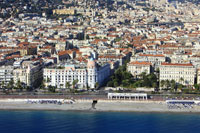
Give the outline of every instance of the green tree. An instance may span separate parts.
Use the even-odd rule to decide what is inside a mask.
[[[200,89],[200,84],[194,84],[194,88],[198,90]]]
[[[158,88],[157,82],[156,84],[155,81],[152,85],[153,88]]]
[[[56,88],[50,85],[49,87],[48,85],[48,91],[54,93],[55,93]]]
[[[182,84],[178,84],[178,89],[181,90],[183,89],[183,85]]]
[[[78,82],[77,78],[75,81],[74,79],[72,83],[74,90]]]
[[[162,87],[164,87],[166,82],[164,81],[166,80],[161,80],[160,85]]]
[[[170,81],[168,80],[166,80],[166,86],[168,90],[170,86]]]
[[[184,81],[183,77],[182,76],[179,80],[181,83],[182,85]]]
[[[114,83],[114,87],[118,87],[119,86],[118,82],[115,81]]]
[[[99,85],[99,83],[97,81],[95,84],[95,89],[98,89]]]
[[[45,87],[45,79],[43,79],[40,85],[40,89],[44,89]]]
[[[47,83],[51,82],[50,78],[48,76],[46,81]],[[45,80],[44,81],[45,83]]]
[[[113,87],[113,81],[109,81],[107,84],[107,87]]]
[[[3,80],[1,84],[2,88],[6,87],[5,86],[5,82]]]
[[[66,88],[69,89],[71,85],[70,82],[66,82],[65,85]]]
[[[175,80],[171,80],[170,83],[171,89],[176,91],[177,89],[176,88],[176,84]]]
[[[16,84],[16,89],[20,90],[24,89],[23,88],[22,84],[19,79]]]
[[[146,75],[146,72],[142,72],[139,76],[140,78],[144,80]]]
[[[12,78],[7,85],[7,88],[12,89],[14,86],[14,82]]]

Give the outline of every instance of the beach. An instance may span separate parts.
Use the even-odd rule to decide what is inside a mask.
[[[1,99],[0,102],[0,110],[52,110],[81,111],[113,111],[120,112],[118,111],[127,112],[196,112],[196,113],[200,112],[200,106],[194,105],[193,108],[181,108],[169,109],[165,101],[137,101],[119,100],[98,100],[97,105],[96,103],[95,108],[92,108],[92,104],[93,100],[77,100],[72,104],[64,104],[60,105],[56,104],[42,104],[36,103],[30,104],[32,103],[27,103],[27,99]]]

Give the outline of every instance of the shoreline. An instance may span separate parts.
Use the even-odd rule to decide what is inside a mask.
[[[198,106],[194,105],[193,108],[172,109],[168,109],[166,102],[162,101],[148,101],[150,100],[144,101],[131,101],[125,100],[127,101],[117,100],[98,100],[97,104],[95,106],[96,109],[92,109],[92,100],[76,100],[75,103],[71,104],[64,104],[60,105],[56,104],[46,104],[32,103],[34,104],[27,103],[27,99],[0,99],[0,110],[17,110],[15,111],[23,110],[42,111],[40,110],[49,111],[70,111],[97,112],[128,112],[149,113],[200,113],[200,106]]]

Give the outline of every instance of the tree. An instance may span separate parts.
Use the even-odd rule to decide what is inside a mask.
[[[14,86],[14,82],[12,78],[7,85],[7,88],[12,89]]]
[[[29,86],[26,86],[25,90],[26,88],[26,91],[31,91],[33,89]]]
[[[170,83],[171,89],[176,91],[176,84],[175,80],[171,80]]]
[[[194,84],[194,88],[198,90],[199,90],[200,86],[200,84]]]
[[[160,85],[162,87],[164,87],[166,82],[164,81],[166,80],[161,80]]]
[[[158,88],[157,82],[156,84],[155,81],[152,85],[153,88]]]
[[[181,83],[181,85],[184,81],[183,77],[182,76],[179,80]]]
[[[56,88],[50,85],[49,87],[48,85],[48,91],[51,92],[55,93],[55,90]]]
[[[47,81],[47,83],[51,82],[50,78],[48,76],[47,79],[46,83]],[[44,81],[45,81],[45,80],[44,79]]]
[[[66,88],[69,89],[71,85],[70,82],[66,82],[65,85]]]
[[[72,83],[73,87],[74,88],[75,88],[77,83],[78,83],[78,82],[77,78],[75,81],[74,79]]]
[[[166,80],[166,86],[168,90],[170,86],[170,81],[168,80]]]
[[[99,83],[97,81],[95,84],[95,89],[98,89],[99,85]]]
[[[114,83],[114,87],[118,87],[119,86],[118,82],[115,81]]]
[[[113,87],[113,81],[109,81],[107,84],[108,87]]]
[[[5,86],[5,82],[3,80],[1,86],[2,84],[2,88],[6,87]]]
[[[23,89],[22,84],[19,79],[16,84],[16,89],[22,90]]]
[[[143,72],[138,76],[144,80],[145,76],[146,76],[146,72]]]
[[[41,85],[40,84],[40,89],[44,89],[45,87],[45,79],[43,79]]]

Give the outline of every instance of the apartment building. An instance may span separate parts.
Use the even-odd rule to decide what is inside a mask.
[[[136,79],[138,76],[139,75],[143,72],[147,73],[145,74],[150,74],[151,70],[151,65],[153,65],[149,62],[142,62],[134,61],[127,64],[127,71],[131,73]]]
[[[170,63],[162,63],[160,67],[160,81],[165,80],[175,80],[177,84],[178,83],[185,85],[192,85],[194,84],[196,71],[195,67],[191,64],[186,64]]]
[[[19,81],[26,85],[30,87],[38,87],[41,83],[43,76],[43,67],[41,63],[40,62],[24,61],[20,67],[15,69],[13,72],[13,75],[14,83],[17,83]]]
[[[152,63],[153,66],[159,66],[161,63],[166,61],[166,57],[164,55],[160,54],[154,54],[156,55],[152,54],[140,54],[133,56],[132,58],[131,56],[131,61],[148,62]]]
[[[12,66],[1,66],[0,69],[0,83],[3,84],[4,82],[5,85],[9,83],[13,78],[13,73],[14,67]]]

